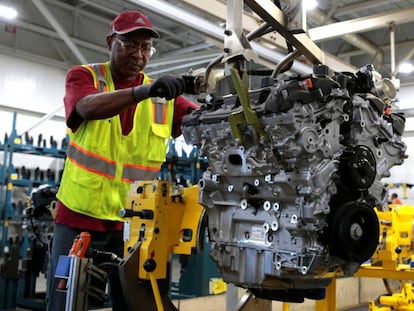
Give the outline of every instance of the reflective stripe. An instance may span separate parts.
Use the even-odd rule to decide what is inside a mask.
[[[98,82],[98,92],[103,92],[107,90],[107,88],[105,76],[105,69],[103,65],[104,64],[94,63],[96,64],[91,64],[91,66],[93,69],[96,75],[96,79]]]
[[[67,155],[68,159],[72,161],[76,165],[84,169],[104,176],[111,179],[115,177],[116,167],[116,162],[105,158],[97,154],[88,151],[75,143],[70,141],[67,151]]]
[[[154,118],[153,122],[155,123],[162,124],[166,124],[167,106],[165,99],[160,100],[160,98],[152,98],[153,106],[153,112]]]
[[[142,180],[147,180],[156,178],[157,175],[159,171],[159,167],[153,167],[134,165],[124,164],[123,169],[122,181],[133,182],[131,181]]]

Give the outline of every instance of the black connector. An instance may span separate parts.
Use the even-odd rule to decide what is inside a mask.
[[[131,209],[121,209],[119,213],[120,216],[124,218],[125,217],[133,217],[137,216],[141,218],[142,219],[152,219],[154,218],[154,214],[152,210],[145,210],[135,211]]]

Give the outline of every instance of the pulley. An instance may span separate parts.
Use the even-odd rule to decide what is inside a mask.
[[[341,162],[340,167],[342,177],[348,187],[352,189],[367,189],[371,186],[375,179],[376,175],[376,161],[374,155],[368,147],[361,145],[353,147],[347,149],[341,158]]]
[[[377,247],[379,239],[379,224],[377,216],[372,207],[365,202],[359,201],[352,201],[344,204],[336,211],[330,225],[330,235],[329,250],[331,255],[339,257],[344,260],[361,263],[371,258]]]

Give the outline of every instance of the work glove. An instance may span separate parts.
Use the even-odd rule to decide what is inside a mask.
[[[176,77],[171,75],[167,75],[161,77],[153,82],[150,86],[149,97],[160,97],[165,98],[168,100],[175,98],[183,93],[185,89],[186,85],[184,79],[180,77]]]

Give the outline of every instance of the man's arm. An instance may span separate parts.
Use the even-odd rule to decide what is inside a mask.
[[[150,86],[146,85],[121,89],[109,92],[98,93],[94,86],[93,77],[87,69],[81,66],[76,66],[68,72],[66,79],[66,87],[65,106],[69,106],[68,116],[75,112],[82,120],[86,120],[103,119],[111,117],[118,114],[130,106],[148,97]]]
[[[171,98],[178,96],[183,92],[185,86],[184,81],[180,78],[169,76],[164,76],[147,85],[142,85],[108,92],[98,93],[93,84],[93,79],[88,70],[80,66],[73,68],[68,74],[66,81],[66,89],[65,106],[68,105],[72,111],[66,116],[69,116],[75,113],[74,117],[77,118],[76,114],[83,120],[92,120],[108,118],[118,114],[127,108],[149,97],[153,97],[157,96]],[[67,121],[71,120],[70,116]]]
[[[127,88],[110,92],[106,92],[87,95],[79,100],[76,105],[76,111],[82,118],[86,120],[90,120],[103,119],[111,117],[118,114],[130,106],[137,103],[132,94],[132,88]],[[138,101],[141,101],[149,96],[140,98]],[[135,88],[144,88],[147,86],[139,86]]]
[[[108,118],[118,114],[130,106],[135,104],[149,97],[164,97],[168,99],[172,99],[182,94],[185,88],[185,81],[181,78],[167,75],[161,77],[150,84],[136,86],[134,87],[116,90],[111,92],[98,93],[85,96],[78,101],[76,105],[76,111],[86,120],[92,120]]]

